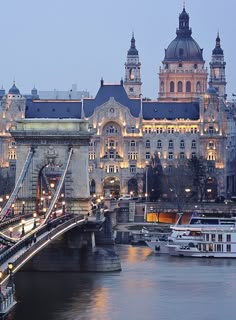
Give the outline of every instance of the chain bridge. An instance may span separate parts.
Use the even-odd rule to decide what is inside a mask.
[[[17,148],[16,181],[14,189],[1,211],[0,219],[0,315],[6,314],[16,303],[14,296],[15,290],[13,275],[23,267],[33,270],[62,271],[121,271],[119,258],[113,249],[103,251],[99,258],[99,250],[96,246],[97,237],[104,243],[112,244],[111,227],[111,221],[107,212],[105,216],[99,213],[95,216],[91,215],[90,208],[89,178],[88,173],[88,149],[90,138],[92,134],[89,130],[87,121],[82,119],[39,119],[23,119],[18,121],[15,129],[10,131],[15,140]]]

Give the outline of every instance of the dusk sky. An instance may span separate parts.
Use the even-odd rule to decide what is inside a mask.
[[[164,56],[164,50],[175,37],[179,14],[183,7],[183,0],[148,0],[144,1],[130,0],[121,0],[117,1],[107,0],[21,0],[1,1],[1,17],[0,21],[1,37],[0,84],[8,91],[14,79],[18,87],[22,93],[29,93],[34,84],[38,90],[69,90],[73,83],[77,84],[79,90],[87,89],[94,97],[99,89],[101,76],[107,82],[118,83],[124,75],[124,67],[132,33],[134,31],[136,43],[142,65],[141,74],[143,85],[142,89],[143,95],[155,99],[158,95],[158,71]],[[232,92],[236,93],[236,0],[186,0],[186,10],[190,16],[190,26],[193,32],[192,36],[204,50],[203,55],[208,69],[218,30],[221,38],[221,43],[225,56],[228,99],[232,99]]]

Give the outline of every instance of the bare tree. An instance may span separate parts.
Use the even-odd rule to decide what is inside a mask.
[[[192,178],[193,188],[197,196],[197,200],[199,199],[201,203],[202,201],[205,193],[205,189],[207,180],[207,168],[206,161],[202,158],[204,157],[197,157],[195,156],[188,160],[188,165],[190,169]]]
[[[172,167],[166,178],[167,184],[167,186],[169,190],[169,195],[172,201],[176,202],[177,208],[179,213],[182,213],[184,206],[185,203],[189,201],[192,197],[193,192],[192,189],[193,186],[192,181],[192,176],[191,171],[188,166],[186,162],[180,163],[180,162],[176,164],[178,165]]]

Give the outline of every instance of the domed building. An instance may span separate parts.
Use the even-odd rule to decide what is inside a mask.
[[[176,37],[165,50],[165,54],[159,74],[159,99],[167,101],[191,101],[197,98],[202,94],[206,92],[207,86],[207,71],[205,67],[205,62],[203,58],[203,49],[200,49],[199,45],[192,37],[192,31],[189,25],[189,16],[184,7],[182,12],[179,16],[179,27],[176,32]]]
[[[80,100],[67,100],[61,99],[55,100],[40,100],[35,89],[27,99],[21,96],[15,84],[2,99],[2,108],[1,112],[2,128],[12,125],[13,116],[32,118],[84,118],[88,120],[89,126],[95,133],[90,142],[89,149],[89,163],[90,193],[105,196],[124,194],[132,192],[139,195],[144,195],[144,189],[149,196],[152,191],[145,180],[148,176],[148,170],[154,155],[158,157],[158,165],[162,167],[166,176],[171,175],[173,168],[193,158],[203,158],[206,169],[206,175],[204,179],[204,199],[213,199],[221,195],[226,197],[236,194],[236,176],[235,171],[236,151],[236,130],[235,119],[230,109],[225,103],[226,91],[225,66],[223,51],[221,47],[219,35],[217,35],[215,48],[213,49],[210,70],[209,89],[207,83],[207,72],[203,55],[203,51],[192,36],[192,31],[189,25],[189,16],[184,7],[179,17],[179,26],[176,32],[176,37],[167,47],[159,74],[159,98],[155,100],[142,98],[141,65],[134,35],[132,34],[130,46],[127,53],[124,72],[124,80],[117,84],[106,83],[102,79],[99,89],[95,98],[84,98]],[[1,149],[1,164],[9,163],[13,153],[9,153],[9,140],[3,138]],[[8,122],[4,119],[8,111]],[[3,132],[2,136],[11,138]],[[19,104],[20,100],[24,105]]]

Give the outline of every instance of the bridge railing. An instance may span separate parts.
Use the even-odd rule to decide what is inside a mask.
[[[45,233],[45,237],[43,237],[34,244],[37,245],[39,241],[40,243],[44,242],[46,237],[50,236],[51,237],[53,236],[54,232],[56,233],[65,228],[73,223],[73,221],[75,222],[79,220],[84,219],[84,216],[75,216],[71,214],[72,215],[66,215],[64,216],[49,222],[47,225],[44,225],[37,230],[38,231],[33,231],[6,251],[0,255],[0,265],[2,265],[12,258],[13,259],[16,254],[21,250],[26,247],[29,248],[30,245],[33,245],[34,241],[34,239],[36,239],[41,236]],[[20,258],[21,254],[20,256],[15,261]],[[29,252],[29,249],[26,251]],[[44,239],[44,241],[40,240]],[[21,253],[24,254],[24,252]]]
[[[14,261],[14,268],[15,270],[19,269],[23,262],[30,256],[38,251],[37,249],[41,248],[46,242],[52,238],[61,231],[63,230],[80,220],[84,220],[84,216],[74,216],[74,217],[57,226],[52,230],[49,232],[48,232],[36,242],[33,244]]]

